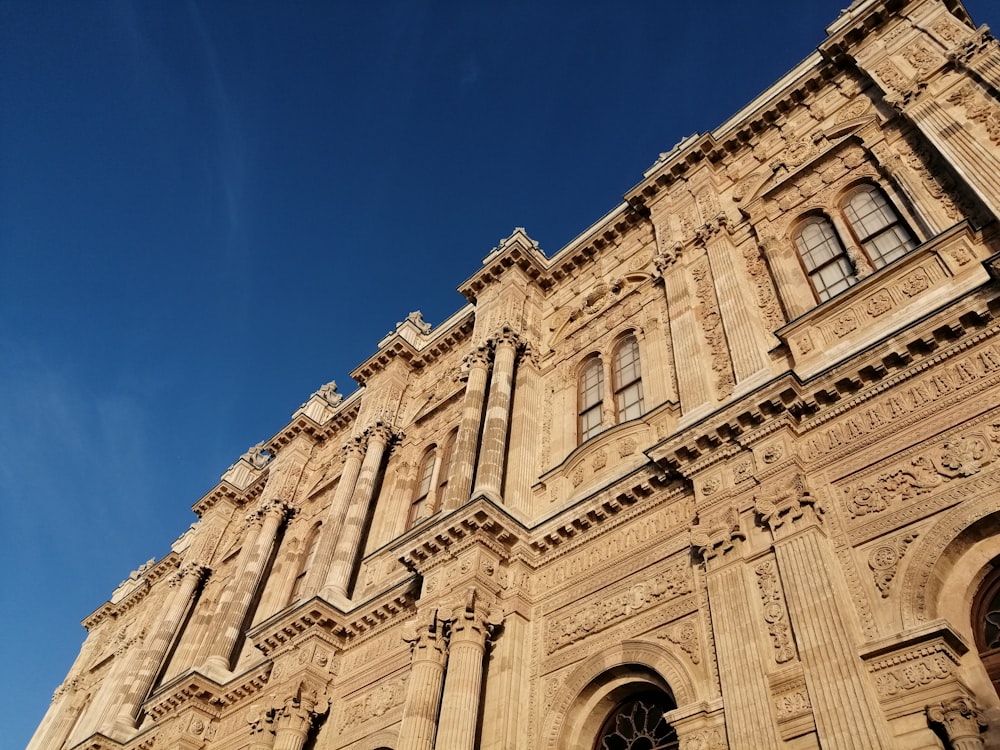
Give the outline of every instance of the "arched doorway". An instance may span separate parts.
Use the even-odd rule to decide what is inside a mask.
[[[600,729],[595,745],[595,750],[676,750],[679,746],[677,734],[663,714],[676,707],[671,697],[665,691],[653,688],[639,691],[619,702],[605,719]]]
[[[1000,556],[991,561],[989,570],[979,587],[973,601],[972,612],[972,625],[975,642],[980,657],[995,690],[1000,698]]]

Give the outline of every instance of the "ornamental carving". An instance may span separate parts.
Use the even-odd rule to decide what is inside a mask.
[[[918,533],[910,533],[874,547],[869,555],[868,564],[873,572],[875,585],[879,589],[882,598],[888,598],[890,585],[896,574],[898,565],[908,547],[917,537]]]
[[[784,599],[773,561],[768,560],[758,564],[754,569],[762,599],[764,618],[773,641],[775,662],[779,664],[786,663],[795,657],[796,653],[790,632]]]
[[[808,491],[804,476],[796,472],[782,483],[768,487],[767,494],[755,495],[754,500],[754,508],[763,523],[773,532],[788,522],[794,522],[803,516],[806,509],[811,507],[818,517],[824,511]]]
[[[732,393],[735,383],[726,345],[721,316],[718,308],[713,286],[709,278],[708,262],[702,261],[691,268],[691,275],[695,283],[695,296],[699,302],[700,317],[706,342],[710,350],[712,369],[716,376],[716,390],[719,398],[725,398]]]
[[[742,532],[738,511],[733,506],[720,513],[705,519],[699,518],[697,523],[692,526],[689,533],[690,543],[692,547],[702,558],[706,563],[720,554],[724,555],[733,549],[736,541],[745,539],[746,535]]]
[[[672,644],[679,646],[687,655],[693,664],[699,664],[700,660],[699,645],[697,635],[697,630],[693,622],[688,621],[682,624],[669,628],[657,636],[660,640],[665,640]]]
[[[929,453],[918,456],[899,468],[880,475],[872,481],[844,487],[845,505],[852,518],[881,512],[893,505],[908,502],[916,498],[930,493],[949,481],[978,473],[991,456],[986,440],[978,435],[968,435],[948,440]]]
[[[907,93],[909,87],[909,81],[898,69],[894,64],[886,60],[875,67],[874,72],[888,87],[901,94]]]
[[[946,14],[941,16],[932,23],[930,27],[933,32],[941,39],[951,44],[955,44],[968,33],[968,30],[951,21],[949,15]]]
[[[864,305],[865,311],[873,318],[878,317],[891,310],[896,305],[889,294],[886,290],[881,290],[869,298]]]
[[[930,70],[938,66],[941,61],[940,57],[933,52],[923,41],[915,41],[906,47],[901,55],[917,72],[922,77],[926,75]]]
[[[405,697],[405,677],[392,681],[383,683],[355,701],[348,703],[343,712],[340,728],[342,732],[346,731],[385,714],[394,707],[401,704]]]
[[[785,324],[785,320],[777,301],[770,275],[760,255],[759,249],[752,243],[745,243],[743,247],[743,255],[746,266],[754,285],[755,301],[765,320],[769,330],[773,331]]]
[[[724,730],[719,728],[712,728],[699,731],[690,734],[680,740],[680,750],[728,750],[728,746]]]
[[[912,297],[926,290],[930,287],[930,280],[925,269],[919,269],[904,277],[900,286],[901,291],[908,296]]]
[[[1000,110],[994,102],[988,101],[981,90],[971,83],[967,83],[947,98],[948,102],[964,109],[969,120],[979,123],[984,126],[989,137],[995,144],[1000,144]]]
[[[899,658],[900,663],[880,669],[875,674],[875,684],[879,697],[883,699],[892,697],[935,682],[951,679],[953,672],[953,664],[945,654],[939,652],[920,656],[909,653]]]
[[[550,654],[561,648],[627,619],[660,603],[691,592],[692,588],[686,561],[681,561],[669,567],[657,575],[585,606],[569,614],[553,619],[547,629],[546,652]]]

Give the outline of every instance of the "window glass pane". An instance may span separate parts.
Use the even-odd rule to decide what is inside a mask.
[[[426,497],[429,493],[433,474],[434,458],[434,454],[430,453],[425,458],[421,466],[421,472],[420,479],[416,496],[418,498]]]
[[[796,244],[808,271],[813,270],[843,253],[841,246],[832,226],[827,220],[818,218],[813,220],[801,228],[796,238]]]
[[[872,259],[875,266],[879,268],[906,254],[915,247],[916,243],[905,228],[901,224],[896,224],[864,243],[864,248]]]
[[[845,214],[852,227],[862,241],[898,220],[897,216],[880,191],[873,187],[868,187],[854,195],[844,209]]]
[[[601,411],[600,404],[584,412],[580,415],[581,433],[581,442],[584,442],[600,432],[601,424]]]
[[[616,395],[616,404],[619,423],[637,418],[643,413],[643,400],[641,382],[637,381],[627,386]]]
[[[588,363],[584,370],[581,380],[581,410],[589,408],[600,403],[602,399],[603,375],[603,369],[600,360],[595,359]]]

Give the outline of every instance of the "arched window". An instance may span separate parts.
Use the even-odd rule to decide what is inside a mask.
[[[579,406],[579,428],[580,442],[583,443],[600,432],[601,428],[603,400],[603,368],[601,360],[597,357],[592,357],[584,366],[580,375],[578,396]]]
[[[852,193],[843,206],[843,213],[859,244],[871,260],[875,268],[880,268],[909,252],[916,246],[912,233],[889,203],[881,190],[873,185],[864,185]]]
[[[616,413],[618,424],[639,417],[643,412],[643,394],[638,342],[634,335],[630,335],[620,342],[614,353],[613,364],[613,371]]]
[[[881,268],[913,250],[918,245],[914,235],[879,187],[866,183],[849,192],[840,205],[840,214],[832,219],[827,216],[812,216],[799,225],[792,238],[819,301],[827,301],[859,281],[858,272]],[[849,230],[849,236],[840,235],[834,223],[843,221],[836,226]],[[865,267],[856,269],[854,260]],[[863,259],[870,261],[870,267]]]
[[[432,448],[426,452],[418,470],[417,481],[407,518],[406,529],[411,528],[419,520],[429,514],[429,502],[433,485],[434,472],[436,457],[436,451]]]
[[[825,301],[847,289],[856,281],[855,271],[839,238],[832,224],[826,217],[817,216],[809,219],[801,225],[794,236],[794,240],[810,281],[820,301]]]
[[[978,652],[995,689],[1000,696],[1000,559],[995,559],[992,564],[993,568],[982,583],[975,597],[972,608],[973,630]]]
[[[288,604],[295,602],[302,596],[304,584],[310,568],[311,568],[318,546],[321,523],[317,523],[311,530],[309,534],[299,568],[299,571],[294,581],[290,595],[288,600]]]
[[[446,440],[441,455],[440,466],[438,472],[438,477],[436,493],[436,503],[439,503],[445,496],[445,490],[448,484],[449,477],[452,459],[457,436],[457,429],[452,431]]]
[[[651,690],[629,697],[615,707],[605,720],[598,735],[594,750],[674,750],[680,746],[676,732],[664,717],[664,713],[675,707],[667,695],[657,690]]]

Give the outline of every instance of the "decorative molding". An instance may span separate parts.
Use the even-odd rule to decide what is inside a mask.
[[[791,636],[786,608],[774,560],[766,560],[757,564],[754,569],[761,594],[764,618],[773,642],[775,663],[782,664],[791,661],[796,655],[795,646]]]
[[[874,575],[874,583],[879,590],[882,598],[888,598],[890,585],[896,574],[898,565],[910,544],[917,538],[918,533],[910,533],[876,545],[871,551],[868,558],[868,564]]]

